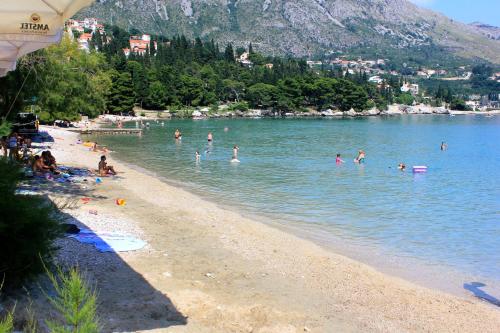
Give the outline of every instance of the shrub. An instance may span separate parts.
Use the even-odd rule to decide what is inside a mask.
[[[14,327],[13,322],[13,318],[12,313],[8,313],[6,317],[2,320],[0,320],[0,333],[8,333],[12,332]]]
[[[241,101],[243,102],[239,102],[231,104],[228,108],[229,111],[243,111],[243,112],[248,110],[249,108],[249,106],[247,102],[245,101]]]
[[[46,323],[52,333],[98,333],[100,328],[96,310],[97,297],[95,290],[86,283],[77,269],[73,268],[67,272],[63,272],[58,266],[56,269],[57,275],[52,274],[46,269],[47,274],[54,290],[54,296],[45,295],[50,303],[55,308],[57,315],[57,320],[45,320]],[[37,333],[38,324],[30,303],[26,310],[28,316],[23,326],[23,332],[28,333]],[[0,333],[12,333],[14,330],[14,318],[15,306],[13,310],[8,312],[3,319],[0,319]]]
[[[50,302],[61,316],[59,320],[47,320],[46,322],[51,332],[64,333],[99,333],[99,328],[98,319],[96,313],[96,307],[97,298],[95,290],[86,283],[76,268],[71,269],[65,273],[59,267],[57,276],[48,272],[49,277],[55,290],[56,296],[47,296]]]
[[[5,122],[7,121],[0,123],[0,136],[5,136],[9,135],[11,131],[12,125],[10,122]]]
[[[1,246],[0,257],[0,279],[5,278],[5,286],[17,286],[27,279],[43,271],[43,264],[41,260],[49,261],[54,249],[53,240],[59,236],[61,232],[60,224],[53,218],[54,207],[41,197],[33,196],[16,195],[15,190],[23,176],[20,168],[1,160],[0,165],[0,218],[0,242]]]

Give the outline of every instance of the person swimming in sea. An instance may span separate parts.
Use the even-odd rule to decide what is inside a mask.
[[[355,163],[359,163],[360,164],[364,163],[365,157],[365,152],[363,150],[359,150],[358,152],[358,156],[357,157],[354,161]]]
[[[233,153],[232,157],[231,162],[235,163],[239,163],[240,161],[238,159],[238,154],[239,148],[236,144],[233,148]]]
[[[211,132],[208,132],[207,139],[210,144],[213,140],[213,136]]]
[[[398,169],[403,172],[406,170],[406,167],[404,163],[400,163],[398,166]]]
[[[174,132],[174,137],[176,140],[180,140],[182,137],[182,133],[178,130],[180,129],[176,129],[175,134]]]
[[[336,157],[336,164],[340,164],[345,163],[345,161],[341,159],[341,154],[337,154]]]
[[[441,151],[443,151],[447,150],[448,146],[444,141],[442,142],[440,147]]]

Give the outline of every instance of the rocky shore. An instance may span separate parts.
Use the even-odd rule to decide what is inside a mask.
[[[159,119],[182,118],[204,119],[217,118],[310,118],[333,117],[360,117],[383,116],[406,115],[454,115],[477,114],[500,114],[500,110],[495,110],[487,112],[463,111],[456,111],[447,109],[443,107],[434,107],[422,104],[411,106],[394,104],[389,106],[387,110],[381,110],[374,108],[359,112],[352,109],[348,111],[343,111],[331,109],[320,111],[310,109],[306,111],[284,112],[276,111],[272,109],[250,109],[245,111],[239,110],[229,110],[226,106],[222,106],[215,112],[206,107],[193,110],[188,112],[184,111],[180,113],[176,112],[164,111],[135,110],[136,114],[144,114],[146,117]]]

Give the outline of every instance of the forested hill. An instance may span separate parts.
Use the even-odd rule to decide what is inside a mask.
[[[185,35],[193,39],[198,36],[204,40],[214,40],[224,44],[230,42],[238,46],[245,46],[252,42],[262,53],[301,56],[324,56],[332,52],[357,53],[407,62],[416,59],[424,65],[442,64],[456,57],[472,60],[477,58],[500,64],[500,40],[490,39],[475,27],[460,23],[435,12],[418,7],[407,0],[187,0],[99,0],[90,8],[81,12],[78,17],[95,17],[110,24],[114,24],[126,29],[136,28],[147,33],[171,35]]]
[[[366,73],[348,74],[339,69],[311,69],[304,61],[291,58],[266,57],[254,51],[252,46],[234,49],[231,44],[220,46],[213,41],[204,42],[200,39],[190,40],[182,36],[171,39],[153,35],[146,52],[142,55],[131,52],[127,58],[123,49],[129,46],[130,33],[117,27],[107,26],[103,33],[95,33],[90,41],[90,52],[79,50],[78,45],[71,37],[66,36],[61,43],[23,58],[16,70],[0,80],[0,106],[4,111],[14,104],[14,110],[35,109],[43,122],[58,119],[76,120],[81,115],[96,116],[101,113],[129,113],[136,104],[146,109],[160,110],[169,109],[172,113],[182,114],[183,110],[206,106],[216,112],[221,105],[227,105],[228,109],[245,111],[249,108],[267,109],[282,113],[305,110],[312,108],[319,110],[330,108],[344,111],[351,110],[360,111],[376,107],[383,109],[391,102],[413,104],[414,98],[410,93],[402,93],[400,89],[405,79],[397,76],[388,76],[383,84],[369,83]],[[440,88],[431,102],[440,106],[443,102],[454,103],[460,108],[464,104],[450,91]],[[244,65],[235,59],[244,52],[248,52],[250,65]]]

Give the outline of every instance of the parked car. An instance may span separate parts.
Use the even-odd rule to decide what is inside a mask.
[[[15,119],[15,122],[13,126],[14,131],[21,135],[26,136],[33,136],[38,134],[38,129],[39,123],[37,115],[33,113],[18,113]]]

